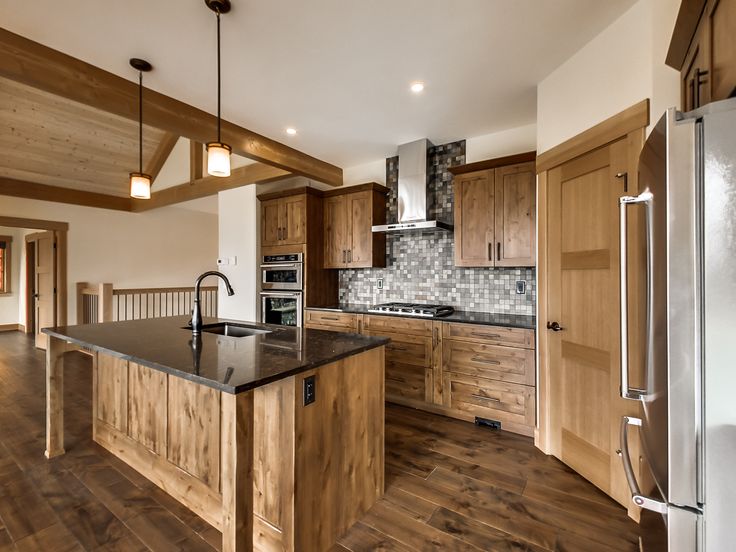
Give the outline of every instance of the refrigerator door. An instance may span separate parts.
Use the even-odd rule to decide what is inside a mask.
[[[648,274],[647,299],[647,354],[645,388],[638,393],[643,405],[643,415],[641,433],[643,449],[660,494],[669,505],[698,508],[698,453],[701,423],[699,378],[700,370],[699,335],[699,251],[700,235],[698,222],[699,198],[697,123],[695,119],[684,119],[672,108],[658,123],[648,139],[640,156],[639,175],[646,218]]]
[[[733,550],[736,518],[736,410],[733,393],[736,388],[736,344],[734,333],[736,326],[736,99],[710,105],[703,115],[704,171],[704,261],[705,409],[705,542],[707,551]]]

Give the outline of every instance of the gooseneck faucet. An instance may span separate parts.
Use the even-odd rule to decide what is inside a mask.
[[[203,324],[200,303],[200,289],[201,283],[207,276],[217,276],[223,280],[229,297],[230,296],[234,295],[234,291],[227,277],[219,271],[207,271],[199,276],[195,282],[194,291],[194,300],[191,323],[192,331],[194,337],[198,336],[201,332]]]

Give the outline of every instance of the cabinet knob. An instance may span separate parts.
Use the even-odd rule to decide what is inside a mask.
[[[548,321],[546,327],[550,330],[557,332],[564,330],[564,328],[560,326],[560,324],[559,323],[555,321],[551,322]]]

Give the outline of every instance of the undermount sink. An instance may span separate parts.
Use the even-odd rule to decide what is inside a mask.
[[[262,334],[271,333],[271,331],[250,326],[230,323],[217,323],[202,326],[202,332],[204,332],[233,337],[247,337]]]

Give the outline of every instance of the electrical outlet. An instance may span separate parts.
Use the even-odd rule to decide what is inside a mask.
[[[314,375],[304,378],[303,383],[303,405],[306,406],[310,404],[315,402],[316,398],[316,378]]]
[[[376,282],[376,286],[378,290],[383,290],[384,288],[384,279],[382,278],[378,278]]]
[[[526,281],[522,280],[518,280],[520,281],[516,281],[516,293],[522,295],[526,293],[526,288],[527,286]]]

